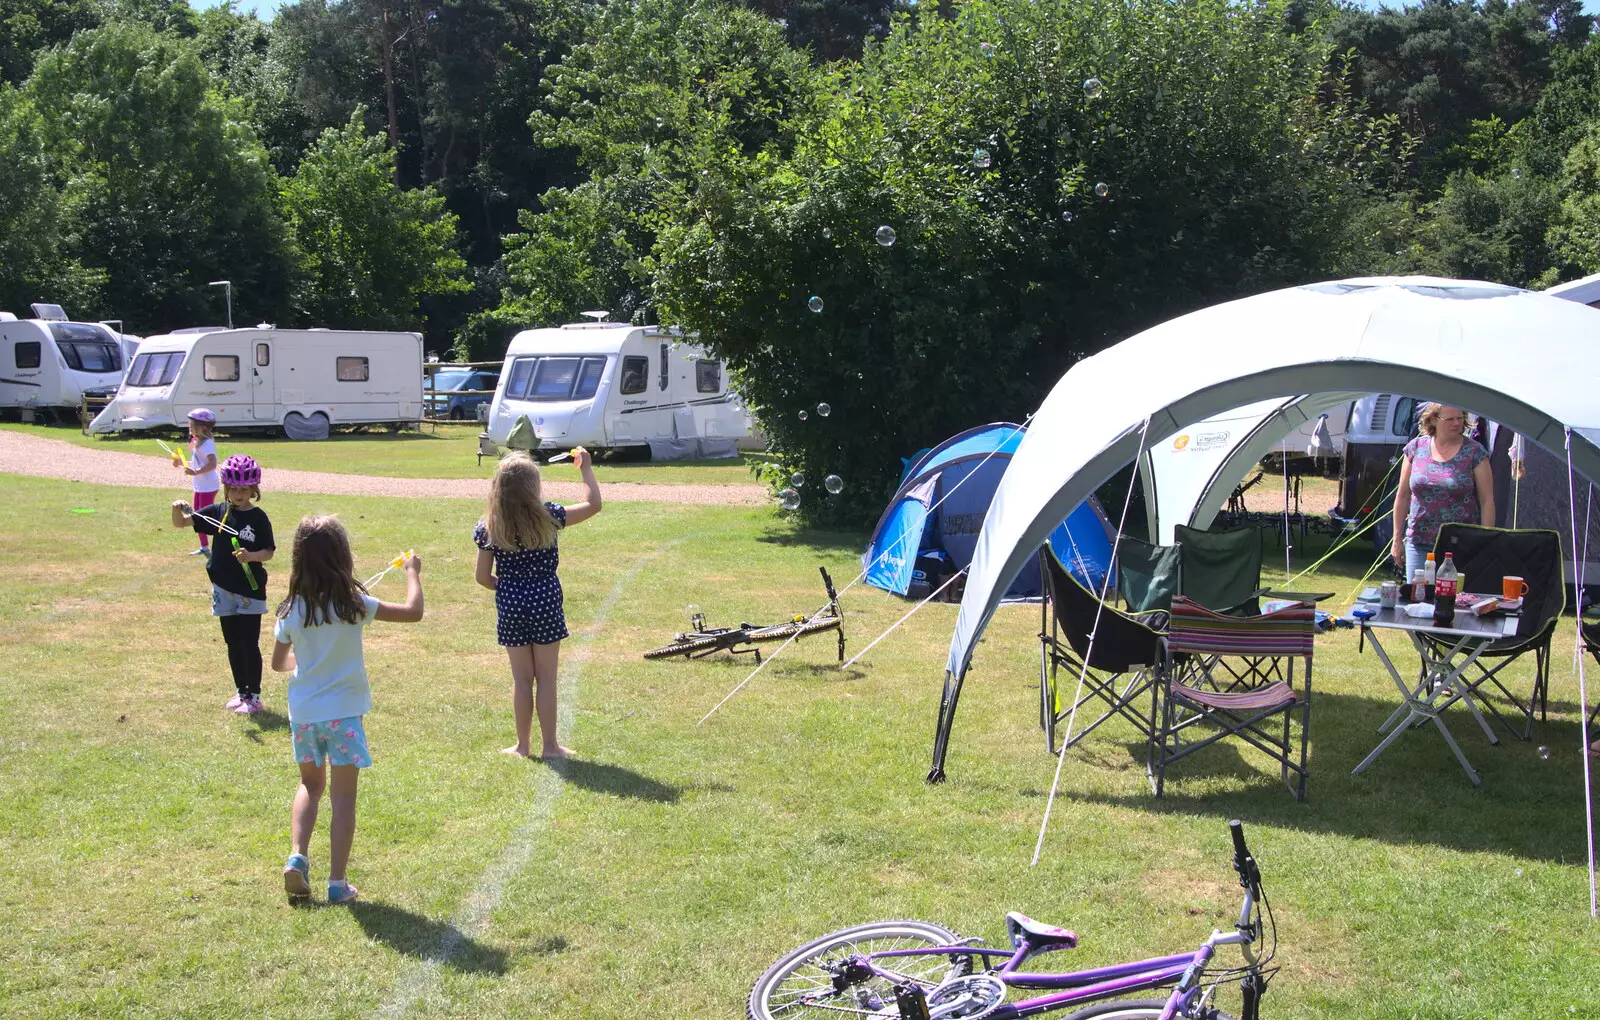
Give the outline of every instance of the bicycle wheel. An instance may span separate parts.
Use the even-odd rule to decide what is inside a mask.
[[[748,1020],[804,1020],[808,1018],[838,1018],[844,1009],[848,1014],[899,1018],[892,983],[875,977],[840,991],[833,991],[833,974],[825,966],[855,955],[954,943],[959,936],[940,925],[914,920],[893,920],[855,926],[826,935],[797,948],[770,967],[754,985],[747,1004]],[[882,963],[927,989],[971,970],[971,956],[928,955],[903,958]]]
[[[1167,998],[1132,1000],[1117,1000],[1098,1003],[1072,1013],[1064,1020],[1158,1020],[1167,1004]],[[1209,1008],[1203,1013],[1201,1020],[1236,1020],[1229,1014]]]
[[[705,637],[690,636],[642,653],[645,659],[653,659],[678,655],[684,655],[717,647],[721,638],[720,634]]]

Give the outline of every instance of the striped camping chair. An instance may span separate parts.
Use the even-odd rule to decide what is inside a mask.
[[[1166,766],[1229,735],[1239,737],[1278,761],[1282,779],[1300,801],[1305,795],[1315,615],[1315,605],[1299,602],[1267,614],[1244,617],[1225,616],[1181,596],[1173,600],[1167,639],[1167,660],[1162,683],[1156,687],[1167,696],[1152,703],[1159,722],[1150,744],[1149,771],[1156,796],[1162,796]],[[1291,738],[1291,717],[1300,714],[1298,753]],[[1296,690],[1294,660],[1304,657],[1303,681]],[[1282,716],[1281,737],[1275,722]]]

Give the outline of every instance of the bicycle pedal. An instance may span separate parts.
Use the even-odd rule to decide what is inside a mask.
[[[919,986],[908,983],[894,986],[895,1000],[900,1020],[931,1020],[925,994]]]

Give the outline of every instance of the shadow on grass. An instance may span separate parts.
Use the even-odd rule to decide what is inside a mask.
[[[758,542],[776,546],[805,548],[820,553],[835,553],[858,554],[866,547],[868,535],[864,533],[840,532],[803,529],[791,530],[769,530],[756,538]]]
[[[660,782],[621,766],[575,758],[552,759],[545,763],[565,781],[594,792],[661,803],[677,803],[682,795],[681,788]]]
[[[452,924],[435,920],[389,904],[358,899],[347,907],[370,939],[407,956],[426,961],[436,961],[454,970],[465,973],[504,974],[507,964],[507,953],[503,950],[484,945],[464,935]],[[559,951],[565,947],[565,939],[550,940],[560,943],[560,947],[543,951]]]
[[[248,718],[257,726],[257,731],[246,731],[246,733],[283,731],[289,729],[289,721],[287,717],[271,709],[264,710]]]
[[[1154,813],[1241,819],[1312,833],[1328,833],[1401,845],[1427,844],[1467,852],[1494,852],[1566,864],[1582,858],[1585,846],[1580,725],[1577,720],[1537,722],[1531,741],[1518,740],[1489,718],[1499,744],[1492,745],[1465,706],[1448,709],[1443,719],[1483,783],[1474,788],[1433,724],[1407,731],[1359,776],[1351,772],[1383,739],[1377,730],[1398,705],[1400,700],[1313,692],[1307,801],[1298,803],[1279,780],[1276,765],[1235,739],[1223,740],[1167,767],[1165,796],[1158,800],[1144,787],[1138,794],[1070,793],[1072,798]],[[1125,732],[1087,740],[1069,753],[1081,767],[1118,759],[1112,747],[1122,748],[1141,767],[1145,759],[1145,744],[1128,740]],[[1214,789],[1221,780],[1227,792],[1188,792]],[[1039,796],[1041,791],[1023,790],[1023,796]]]

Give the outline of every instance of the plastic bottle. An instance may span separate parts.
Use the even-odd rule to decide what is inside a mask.
[[[1435,580],[1435,595],[1433,621],[1437,625],[1449,625],[1454,621],[1459,573],[1453,561],[1453,554],[1446,553],[1443,565],[1439,568]]]
[[[1434,553],[1430,552],[1425,556],[1424,575],[1424,590],[1425,594],[1423,601],[1432,603],[1434,600],[1437,566]]]
[[[1425,574],[1422,566],[1414,569],[1411,581],[1409,601],[1413,603],[1425,602]]]

